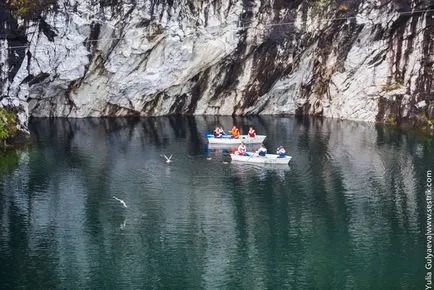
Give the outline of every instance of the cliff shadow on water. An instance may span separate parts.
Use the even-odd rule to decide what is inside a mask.
[[[422,134],[416,130],[403,130],[393,126],[363,122],[347,121],[319,117],[293,116],[282,117],[270,115],[244,117],[234,116],[177,116],[134,118],[86,118],[82,119],[52,118],[32,118],[29,127],[32,138],[39,146],[56,144],[68,147],[79,140],[88,140],[88,142],[116,142],[120,145],[127,147],[129,143],[138,142],[144,146],[160,146],[164,147],[175,142],[185,142],[192,153],[199,151],[206,142],[203,134],[211,132],[218,126],[229,132],[234,124],[240,129],[242,134],[246,134],[250,127],[254,127],[257,134],[268,135],[264,143],[272,148],[285,144],[289,148],[297,144],[309,148],[310,142],[315,146],[322,142],[328,143],[327,147],[345,143],[357,145],[358,143],[372,146],[386,144],[396,144],[397,148],[404,146],[413,151],[415,144],[425,144],[425,150],[430,150],[432,143],[432,137]]]

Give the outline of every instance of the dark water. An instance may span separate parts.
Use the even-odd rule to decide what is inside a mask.
[[[0,153],[0,289],[145,289],[150,288],[211,289],[424,289],[426,242],[426,171],[434,167],[434,145],[429,138],[373,124],[327,120],[271,117],[236,119],[229,117],[166,117],[143,119],[33,120],[30,127],[36,146],[22,153]],[[265,144],[270,150],[282,144],[293,158],[289,166],[275,168],[227,164],[225,151],[205,148],[202,138],[203,133],[219,124],[229,129],[235,121],[245,132],[251,124],[259,133],[268,135]],[[160,154],[173,154],[173,163],[167,164]],[[113,196],[123,199],[129,207],[125,208]]]

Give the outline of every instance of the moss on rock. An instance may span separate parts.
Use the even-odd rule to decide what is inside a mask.
[[[5,147],[8,142],[16,137],[18,132],[16,118],[15,114],[9,112],[3,108],[0,108],[0,145],[1,147]]]

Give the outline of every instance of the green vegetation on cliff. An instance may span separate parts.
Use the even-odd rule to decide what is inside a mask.
[[[6,141],[10,138],[11,138],[15,137],[17,133],[17,129],[16,125],[17,125],[14,114],[9,112],[2,108],[0,108],[0,147],[2,146],[6,146]]]
[[[42,11],[47,9],[51,7],[55,4],[56,0],[7,0],[6,3],[8,8],[13,16],[16,18],[20,17],[25,19],[29,19],[36,18]]]

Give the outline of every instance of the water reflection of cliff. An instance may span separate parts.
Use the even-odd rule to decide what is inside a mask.
[[[230,117],[166,117],[143,119],[81,119],[34,120],[30,127],[37,146],[24,158],[19,159],[18,168],[2,177],[0,185],[0,268],[4,278],[0,285],[10,289],[18,280],[24,285],[39,285],[46,288],[56,288],[63,281],[69,281],[72,288],[120,287],[128,284],[131,288],[152,287],[176,287],[181,280],[185,287],[279,288],[283,285],[294,288],[374,288],[386,285],[395,289],[424,282],[417,275],[423,268],[420,262],[425,210],[423,191],[425,171],[434,161],[433,146],[425,139],[371,124],[331,120],[264,117],[237,119]],[[205,159],[203,133],[218,125],[228,128],[234,123],[246,131],[250,125],[268,136],[264,144],[271,150],[283,144],[293,157],[287,170],[229,164]],[[161,157],[162,153],[174,155],[172,165],[167,165]],[[129,207],[125,210],[113,199],[113,195],[124,199]],[[44,270],[38,277],[31,271],[37,267]]]
[[[270,198],[271,211],[255,212],[258,219],[245,227],[255,229],[253,233],[264,226],[263,217],[273,218],[274,213],[282,212],[285,216],[281,216],[265,224],[267,226],[287,229],[284,239],[275,248],[286,249],[285,260],[296,261],[302,259],[300,268],[317,264],[326,277],[338,277],[344,273],[338,284],[329,281],[322,286],[326,287],[341,285],[363,285],[367,288],[379,286],[371,281],[367,281],[358,267],[369,265],[371,274],[395,267],[397,263],[404,266],[408,257],[405,253],[409,249],[396,244],[402,243],[413,246],[414,253],[418,252],[423,241],[424,207],[423,193],[421,186],[424,182],[424,168],[433,161],[433,147],[426,139],[417,141],[414,136],[383,127],[363,123],[343,122],[332,120],[262,118],[267,125],[267,144],[286,144],[294,158],[291,162],[292,170],[287,187],[273,179],[246,173],[245,167],[241,170],[236,170],[229,185],[239,202],[241,212],[247,211],[246,208],[262,208],[245,195],[259,195],[266,190],[277,195]],[[341,267],[329,268],[328,263],[343,255],[343,248],[348,250],[344,255],[351,256],[355,253],[363,253],[357,262],[343,261]],[[309,281],[309,271],[296,271],[288,280]],[[399,288],[403,285],[412,285],[411,279],[398,282],[384,275],[384,279]],[[393,259],[383,254],[390,252],[396,245],[399,255]],[[337,229],[341,232],[341,240],[337,242],[330,232]],[[416,269],[409,272],[417,273],[423,267],[415,262]],[[303,248],[312,240],[318,240],[322,242]],[[262,171],[263,175],[271,175],[270,171]],[[259,235],[253,240],[264,240]],[[348,264],[352,264],[352,268],[347,268]],[[272,271],[279,271],[277,266]],[[278,200],[284,203],[274,203]],[[406,237],[400,238],[400,233]]]

